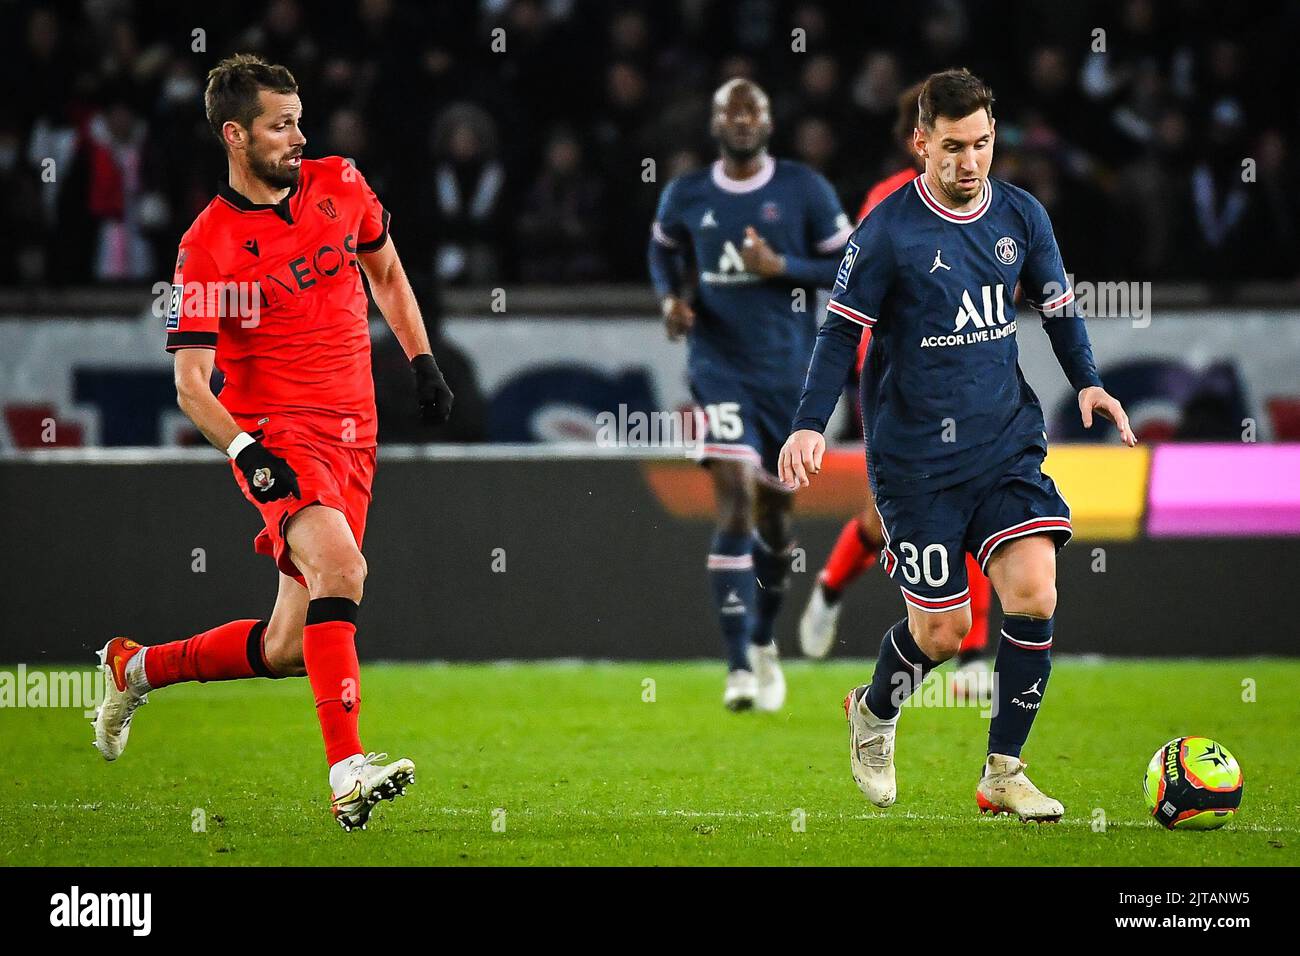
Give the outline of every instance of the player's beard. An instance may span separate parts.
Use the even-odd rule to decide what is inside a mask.
[[[288,165],[286,160],[302,155],[300,151],[289,152],[282,160],[271,160],[251,148],[248,152],[249,168],[253,175],[270,187],[277,189],[290,188],[298,183],[301,167]]]
[[[760,135],[756,135],[751,143],[737,143],[729,141],[724,137],[718,137],[719,148],[723,155],[734,163],[746,163],[765,152],[767,148],[769,137]]]
[[[940,188],[948,199],[957,207],[971,202],[981,196],[985,185],[985,177],[976,175],[977,182],[975,188],[968,195],[956,180],[948,181],[940,178],[939,183]]]

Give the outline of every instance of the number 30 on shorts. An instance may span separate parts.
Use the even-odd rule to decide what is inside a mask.
[[[704,406],[704,411],[708,419],[710,433],[719,440],[726,441],[733,441],[742,437],[744,429],[743,422],[740,415],[740,404],[736,402],[723,402]]]
[[[941,544],[930,544],[920,551],[910,542],[904,541],[898,543],[898,550],[902,557],[901,568],[904,577],[907,582],[914,585],[919,584],[923,576],[927,586],[940,587],[948,581],[949,573],[947,550]]]

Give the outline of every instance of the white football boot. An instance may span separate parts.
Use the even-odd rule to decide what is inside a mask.
[[[133,691],[126,677],[126,662],[143,648],[129,639],[118,637],[108,642],[97,654],[104,676],[104,698],[99,705],[92,720],[95,737],[93,744],[107,762],[116,761],[127,745],[134,712],[147,702],[147,696]]]
[[[753,672],[746,670],[733,670],[728,673],[726,680],[723,699],[724,706],[733,711],[747,710],[752,708],[758,695],[758,682]]]
[[[344,790],[334,794],[331,803],[331,812],[345,831],[367,828],[367,822],[375,805],[382,800],[393,800],[405,794],[407,788],[415,783],[415,767],[411,760],[403,758],[389,764],[380,763],[389,756],[385,753],[369,753],[363,758],[358,756]]]
[[[750,656],[757,685],[755,705],[758,710],[766,712],[777,712],[783,707],[786,696],[786,683],[780,663],[778,645],[774,641],[767,645],[755,645],[751,647]]]
[[[826,600],[820,583],[816,583],[806,607],[800,619],[798,631],[801,651],[805,656],[816,659],[823,659],[828,655],[835,641],[842,604],[842,600],[831,603]]]
[[[887,721],[878,719],[867,706],[865,698],[867,687],[863,685],[851,691],[844,704],[850,730],[850,753],[852,776],[868,800],[877,807],[886,808],[894,804],[897,793],[894,760],[894,752],[897,717]]]
[[[1017,757],[989,754],[975,796],[981,812],[1016,814],[1022,822],[1057,822],[1063,817],[1064,809],[1061,803],[1040,791],[1024,773],[1026,764]]]

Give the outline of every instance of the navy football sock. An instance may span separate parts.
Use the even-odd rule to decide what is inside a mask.
[[[877,717],[885,721],[896,717],[902,704],[918,688],[925,677],[939,662],[932,661],[919,649],[909,631],[907,620],[903,618],[887,631],[882,642],[876,668],[866,695],[868,708]]]
[[[752,539],[749,534],[718,531],[714,536],[708,558],[709,575],[714,602],[724,639],[729,670],[750,669],[748,651],[753,623],[757,585],[752,554]]]
[[[756,531],[752,549],[757,586],[757,603],[756,614],[751,640],[753,644],[764,646],[772,644],[775,620],[783,603],[787,581],[791,568],[792,545],[780,550],[773,550]]]
[[[1028,737],[1045,692],[1050,674],[1053,619],[1040,619],[1008,613],[1004,618],[1000,643],[994,664],[997,707],[990,722],[988,752],[1018,757]]]

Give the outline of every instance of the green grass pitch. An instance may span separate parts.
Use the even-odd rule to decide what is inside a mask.
[[[1295,728],[1300,725],[1300,660],[1098,662],[1059,660],[1027,753],[1032,778],[1068,808],[1062,824],[1038,826],[979,815],[972,795],[987,732],[978,708],[909,707],[902,713],[898,741],[899,801],[887,812],[866,805],[849,775],[842,697],[871,672],[869,662],[790,663],[788,708],[781,714],[727,714],[720,705],[722,668],[705,663],[433,665],[363,666],[363,739],[370,748],[410,757],[417,763],[417,784],[402,801],[379,806],[368,831],[344,834],[328,815],[320,741],[306,681],[257,681],[173,687],[156,693],[136,717],[129,749],[115,765],[100,760],[80,709],[0,709],[0,862],[9,865],[406,865],[911,865],[1296,865],[1300,860],[1300,789]],[[1246,781],[1241,814],[1223,830],[1170,834],[1146,818],[1141,792],[1143,768],[1159,744],[1181,734],[1212,735],[1238,756]],[[1247,678],[1257,700],[1242,700]]]

